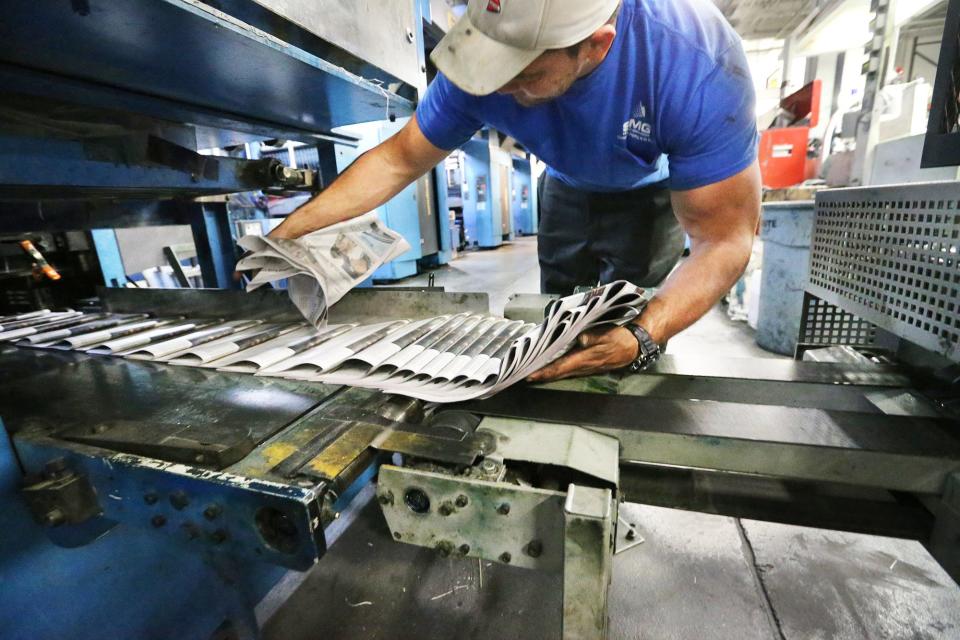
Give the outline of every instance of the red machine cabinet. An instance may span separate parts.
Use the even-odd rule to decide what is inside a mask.
[[[819,120],[821,93],[821,80],[816,80],[781,101],[780,106],[793,120],[787,127],[771,128],[761,133],[759,155],[763,186],[771,189],[784,188],[797,185],[816,176],[820,168],[819,154],[813,158],[808,157],[807,151],[810,139],[810,133],[818,124]]]

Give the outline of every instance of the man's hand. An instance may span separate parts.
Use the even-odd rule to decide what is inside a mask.
[[[578,348],[570,353],[547,366],[527,378],[528,382],[544,382],[573,377],[585,376],[623,368],[631,364],[639,356],[639,345],[637,339],[630,330],[624,327],[616,327],[611,329],[593,331],[582,334],[578,339]]]

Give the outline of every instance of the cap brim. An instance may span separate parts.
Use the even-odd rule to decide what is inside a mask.
[[[431,60],[450,81],[467,93],[479,96],[491,94],[506,84],[543,53],[543,50],[530,50],[513,47],[488,37],[472,25],[468,15],[464,14],[449,32],[444,36],[431,55]]]

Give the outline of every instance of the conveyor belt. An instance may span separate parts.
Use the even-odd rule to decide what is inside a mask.
[[[908,386],[910,381],[897,366],[872,364],[859,367],[846,363],[820,363],[778,359],[748,358],[703,358],[692,356],[681,356],[665,355],[650,369],[648,373],[750,380],[761,380],[802,383],[884,386]]]
[[[10,348],[0,350],[0,413],[9,431],[38,430],[68,440],[172,461],[193,463],[216,468],[226,467],[323,400],[333,390],[329,386],[129,360],[91,356],[75,352],[55,352]]]
[[[960,458],[960,435],[947,420],[901,416],[880,416],[850,412],[718,402],[705,402],[622,395],[607,395],[520,388],[507,390],[487,400],[465,403],[464,409],[485,415],[589,426],[616,428],[620,430],[679,434],[890,452],[902,454]]]
[[[462,408],[488,417],[483,424],[495,432],[497,422],[504,419],[572,424],[593,427],[621,440],[621,460],[778,477],[817,482],[849,483],[861,486],[925,493],[939,493],[948,474],[960,471],[960,432],[956,424],[943,419],[885,415],[774,406],[585,393],[516,387],[487,400],[466,403]]]

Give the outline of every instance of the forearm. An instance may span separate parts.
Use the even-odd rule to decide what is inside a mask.
[[[399,132],[361,156],[323,192],[293,213],[271,233],[272,237],[292,239],[368,212],[385,203],[412,182],[443,160],[450,153],[431,144],[420,130],[416,118],[412,118]]]
[[[275,237],[295,238],[370,211],[386,202],[419,176],[419,168],[405,167],[392,160],[394,154],[389,145],[384,145],[362,155],[324,191],[289,216],[274,232]]]
[[[646,329],[658,344],[662,344],[694,323],[709,311],[712,307],[736,282],[743,272],[749,260],[753,241],[753,233],[741,233],[736,236],[708,241],[694,242],[689,257],[674,271],[647,306],[638,323]]]

